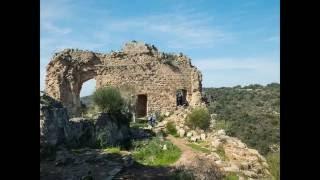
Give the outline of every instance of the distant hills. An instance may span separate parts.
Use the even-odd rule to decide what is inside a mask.
[[[280,145],[280,84],[276,83],[272,83],[265,86],[256,84],[242,87],[241,86],[218,88],[205,88],[202,90],[210,103],[208,108],[211,113],[215,113],[217,124],[223,127],[228,135],[237,137],[253,148],[258,149],[260,153],[264,154],[264,155],[270,152],[269,146],[273,144]]]

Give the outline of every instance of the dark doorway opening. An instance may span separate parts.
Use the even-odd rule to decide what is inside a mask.
[[[147,114],[147,95],[142,94],[137,96],[136,109],[137,116],[138,118],[141,117],[145,117]]]
[[[186,98],[187,94],[187,91],[183,89],[178,89],[180,90],[177,90],[176,94],[177,106],[188,106],[188,103],[186,99],[188,98]]]

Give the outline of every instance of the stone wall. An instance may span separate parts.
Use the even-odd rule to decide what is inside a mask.
[[[51,96],[61,101],[67,108],[70,114],[77,116],[79,112],[80,103],[79,96],[82,84],[86,81],[93,78],[96,80],[96,88],[111,85],[116,87],[127,86],[129,85],[135,89],[136,94],[143,94],[147,95],[147,113],[157,111],[161,112],[174,111],[176,108],[176,91],[184,88],[187,92],[187,101],[192,106],[196,106],[201,104],[202,76],[200,71],[195,67],[191,65],[191,60],[183,54],[171,54],[159,52],[155,46],[137,42],[131,42],[125,44],[122,50],[118,52],[112,52],[108,54],[103,54],[85,51],[78,51],[68,49],[56,54],[47,67],[46,88],[46,92]]]
[[[67,110],[63,105],[46,94],[42,94],[40,97],[40,154],[46,154],[48,149],[51,147],[57,147],[66,145],[70,147],[91,147],[117,145],[125,144],[130,137],[129,122],[128,117],[122,114],[118,114],[116,118],[107,114],[99,114],[95,117],[90,119],[82,118],[69,118]]]

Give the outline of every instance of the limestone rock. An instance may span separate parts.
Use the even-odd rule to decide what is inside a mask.
[[[255,173],[251,171],[242,171],[244,175],[252,178],[258,178],[258,175]]]
[[[166,144],[164,144],[162,149],[165,150],[167,150],[167,148]]]
[[[179,137],[184,137],[185,134],[185,130],[183,129],[179,129],[178,131]]]
[[[202,133],[200,136],[200,139],[204,141],[206,138],[206,134]]]
[[[188,132],[187,135],[188,138],[191,138],[192,136],[192,132]]]
[[[189,139],[193,142],[197,142],[198,139],[199,141],[199,137],[197,136],[193,136]]]
[[[62,106],[62,104],[44,93],[40,98],[40,148],[46,149],[46,147],[53,146],[51,147],[57,146],[64,143],[69,134],[67,134],[71,131],[69,129],[69,125],[67,109]],[[41,149],[39,150],[42,151]]]
[[[220,130],[218,130],[216,134],[218,136],[226,135],[225,131],[222,129]]]
[[[214,139],[211,143],[211,145],[215,148],[219,147],[221,144],[220,140],[218,139]]]

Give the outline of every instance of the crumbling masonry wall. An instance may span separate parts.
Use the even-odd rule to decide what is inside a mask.
[[[110,85],[115,87],[130,86],[134,88],[137,95],[142,94],[147,95],[147,113],[158,111],[161,112],[174,111],[176,108],[176,91],[184,88],[187,92],[187,100],[190,106],[197,106],[201,104],[202,76],[200,71],[191,64],[191,60],[183,54],[178,55],[159,52],[156,47],[144,43],[134,42],[130,42],[125,44],[121,51],[105,54],[69,49],[64,50],[56,54],[49,63],[47,68],[46,85],[46,90],[47,94],[60,101],[67,107],[69,113],[74,116],[79,115],[80,105],[80,93],[82,85],[85,81],[95,78],[96,82],[96,88]]]

